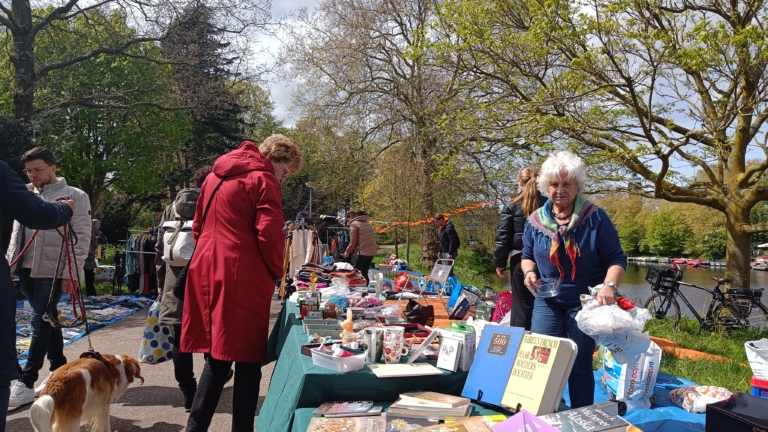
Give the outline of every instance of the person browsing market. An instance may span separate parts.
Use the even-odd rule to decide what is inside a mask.
[[[572,409],[593,404],[595,383],[592,368],[592,357],[596,342],[578,328],[575,318],[581,308],[580,294],[589,294],[589,287],[599,287],[597,298],[600,305],[615,304],[617,290],[625,273],[627,258],[621,247],[617,231],[606,212],[582,196],[586,180],[586,169],[582,160],[570,152],[562,151],[549,157],[542,165],[538,181],[539,190],[548,196],[549,200],[528,218],[523,237],[522,267],[525,285],[535,294],[543,282],[560,282],[560,290],[557,296],[549,298],[537,297],[534,304],[531,332],[569,338],[578,345],[578,353],[568,381]]]
[[[437,213],[434,217],[434,223],[439,229],[439,243],[440,251],[438,255],[438,259],[443,259],[456,260],[458,254],[458,250],[460,246],[460,240],[453,223],[443,213]],[[454,270],[452,265],[449,275],[449,277],[454,276]]]
[[[80,286],[72,286],[69,276],[69,263],[57,265],[62,243],[61,233],[56,230],[39,231],[24,254],[20,254],[35,230],[24,226],[18,219],[14,224],[10,242],[6,257],[9,263],[22,256],[11,270],[13,274],[19,276],[20,288],[32,308],[31,317],[32,334],[27,361],[23,368],[21,380],[16,382],[11,392],[10,406],[19,406],[31,403],[42,391],[53,371],[67,363],[63,350],[63,337],[61,328],[55,328],[42,319],[50,303],[57,304],[63,294],[68,294]],[[24,171],[31,183],[28,187],[42,200],[50,202],[67,195],[76,203],[71,222],[77,240],[72,272],[76,281],[84,279],[84,266],[90,246],[92,226],[90,199],[84,191],[68,185],[64,177],[57,177],[57,161],[52,151],[44,147],[36,147],[23,154],[21,161],[25,167]],[[50,363],[50,372],[37,388],[33,387],[43,366],[46,354]],[[54,307],[51,313],[53,321],[59,319]],[[55,277],[57,284],[53,287]]]

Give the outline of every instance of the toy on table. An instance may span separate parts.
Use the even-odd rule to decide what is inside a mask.
[[[348,309],[347,310],[347,319],[340,324],[340,325],[344,331],[344,332],[351,333],[353,332],[354,323],[353,322],[353,313],[351,308],[350,308]]]

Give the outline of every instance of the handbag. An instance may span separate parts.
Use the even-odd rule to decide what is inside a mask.
[[[174,333],[173,326],[158,324],[159,320],[161,296],[158,296],[149,309],[143,334],[142,339],[137,358],[140,363],[151,364],[157,364],[162,363],[172,358],[173,353]]]
[[[194,250],[193,250],[189,260],[184,266],[180,272],[172,288],[173,295],[178,299],[183,301],[185,297],[186,286],[188,270],[193,260],[194,254]],[[208,211],[215,195],[219,188],[225,180],[223,177],[214,190],[207,204],[202,217],[199,235],[201,235],[203,230]]]
[[[419,324],[426,326],[433,326],[435,317],[434,308],[432,305],[424,306],[410,298],[402,314],[407,322]]]

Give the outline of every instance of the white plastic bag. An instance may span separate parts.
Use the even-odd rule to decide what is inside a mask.
[[[622,364],[616,361],[610,351],[605,350],[603,354],[603,367],[601,371],[601,382],[610,398],[624,401],[629,408],[650,408],[655,400],[654,391],[661,360],[662,350],[652,341],[647,351],[637,357],[636,361],[626,364]]]
[[[612,351],[614,360],[621,364],[633,363],[636,357],[648,351],[651,343],[649,335],[642,333],[645,324],[651,317],[647,309],[639,308],[634,308],[629,311],[623,310],[617,304],[600,306],[595,298],[588,298],[582,300],[583,306],[575,318],[578,326],[583,332],[593,338],[600,345],[604,345]]]
[[[768,380],[768,339],[764,338],[756,341],[751,341],[745,342],[745,348],[748,360],[755,377],[762,380]]]

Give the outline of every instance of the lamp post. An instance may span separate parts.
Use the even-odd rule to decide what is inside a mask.
[[[311,219],[312,213],[312,197],[313,189],[317,187],[317,183],[315,182],[306,182],[305,185],[310,189],[309,208],[309,215]]]

